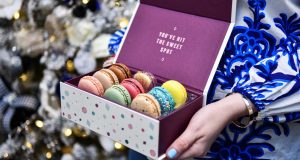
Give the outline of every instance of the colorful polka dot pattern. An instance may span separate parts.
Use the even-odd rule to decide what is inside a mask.
[[[158,158],[158,147],[159,121],[135,112],[124,107],[120,107],[119,105],[85,92],[82,92],[78,89],[67,84],[61,83],[62,116],[73,121],[98,133],[106,136],[125,145],[130,148],[142,153],[149,157],[156,159]]]

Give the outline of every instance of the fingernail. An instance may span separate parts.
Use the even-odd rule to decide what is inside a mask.
[[[177,151],[175,149],[171,149],[167,152],[167,156],[172,159],[174,159],[176,157]]]

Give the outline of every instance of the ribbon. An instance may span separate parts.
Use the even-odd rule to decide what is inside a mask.
[[[23,71],[22,61],[20,57],[16,55],[10,54],[7,50],[3,49],[0,49],[0,73],[1,75],[5,75],[6,80],[10,81],[13,80],[19,76]],[[0,99],[2,97],[1,95]]]
[[[114,33],[111,38],[109,42],[109,47],[108,45],[109,51],[109,53],[112,54],[116,54],[118,51],[120,45],[125,34],[125,32],[127,28],[127,27],[124,28],[119,30]]]
[[[19,96],[13,92],[10,91],[5,84],[1,78],[0,80],[0,119],[2,122],[2,126],[4,131],[8,133],[12,131],[12,126],[19,125],[19,123],[25,121],[27,116],[31,115],[33,113],[37,110],[38,105],[38,101],[34,96],[26,95]],[[17,121],[18,123],[14,123]]]

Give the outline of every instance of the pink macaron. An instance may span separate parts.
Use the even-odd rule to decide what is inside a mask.
[[[124,88],[125,87],[130,94],[132,99],[134,99],[138,94],[145,93],[145,91],[143,87],[140,83],[140,82],[132,78],[128,78],[128,79],[123,80],[121,84]]]
[[[88,92],[99,96],[103,96],[104,92],[104,89],[102,85],[99,80],[94,77],[90,76],[86,76],[82,78],[81,78],[78,85],[78,88]]]

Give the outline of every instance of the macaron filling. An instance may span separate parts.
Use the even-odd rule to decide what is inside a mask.
[[[124,73],[124,76],[125,74],[127,78],[130,78],[129,70],[126,68],[128,67],[126,67],[121,64],[115,64],[116,67],[120,69],[119,70],[123,73]]]
[[[152,97],[146,94],[143,95],[146,97],[149,101],[150,99],[150,102],[154,105],[156,109],[154,109],[158,112],[156,112],[159,117],[161,114],[159,103],[157,104],[155,101],[155,99],[152,99],[155,97]]]
[[[122,83],[128,83],[133,87],[140,93],[144,93],[144,88],[143,90],[142,86],[139,86],[136,84],[140,82],[136,81],[138,82],[135,82],[131,79],[126,79],[122,81],[124,82]]]

